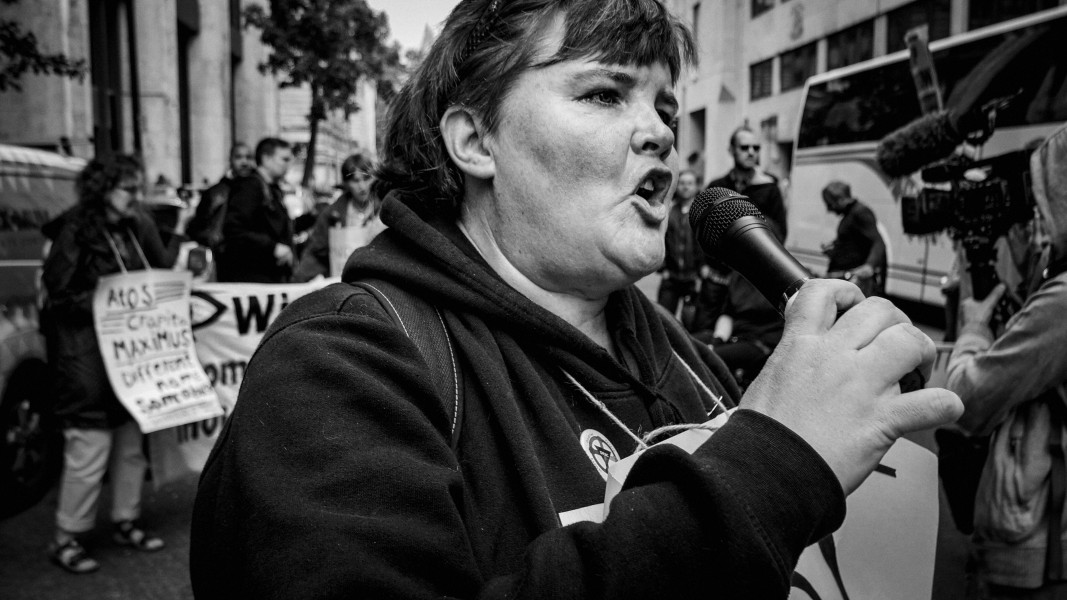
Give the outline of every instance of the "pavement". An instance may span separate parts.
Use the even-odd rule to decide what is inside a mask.
[[[143,509],[143,521],[167,542],[167,547],[156,553],[143,553],[111,543],[105,512],[96,531],[87,538],[87,545],[102,566],[98,572],[88,575],[72,575],[51,564],[47,558],[46,549],[52,530],[57,497],[55,488],[37,505],[20,514],[0,522],[0,600],[78,600],[89,599],[140,600],[185,600],[193,598],[188,573],[189,530],[196,487],[195,476],[157,488],[146,482]],[[967,538],[954,529],[942,492],[933,600],[965,600],[964,566],[967,554]],[[910,437],[919,444],[933,449],[932,432],[922,432]],[[653,297],[659,280],[647,278],[638,285]],[[109,507],[109,490],[106,485],[100,506]],[[940,339],[938,329],[923,327],[935,339]]]
[[[48,561],[47,548],[53,530],[57,493],[56,487],[39,503],[25,512],[0,522],[0,598],[7,600],[187,600],[193,598],[188,572],[189,532],[197,478],[190,477],[155,490],[151,482],[146,482],[142,512],[143,522],[168,545],[158,552],[145,553],[115,544],[111,541],[106,509],[110,505],[109,486],[105,485],[97,529],[85,539],[85,545],[101,564],[100,571],[85,575],[72,575]]]

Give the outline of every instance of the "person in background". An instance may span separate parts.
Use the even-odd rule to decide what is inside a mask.
[[[335,237],[334,244],[343,244],[346,256],[352,251],[367,244],[385,228],[379,217],[381,201],[371,188],[373,164],[363,154],[354,154],[345,159],[341,167],[341,195],[327,208],[319,214],[312,229],[307,243],[293,276],[293,282],[306,282],[318,277],[340,276],[340,272],[332,272],[330,263],[331,236]]]
[[[256,167],[251,146],[239,141],[231,147],[229,169],[219,181],[202,192],[195,214],[188,227],[188,235],[190,239],[217,252],[221,248],[223,223],[225,216],[225,211],[235,180],[253,175]]]
[[[100,565],[79,542],[77,537],[93,529],[105,472],[109,475],[112,488],[111,516],[114,541],[141,551],[161,550],[165,543],[138,524],[142,487],[147,466],[139,427],[115,395],[108,378],[94,328],[92,301],[98,278],[122,271],[173,266],[189,212],[180,217],[169,245],[165,247],[151,219],[140,207],[145,185],[141,164],[133,157],[122,155],[107,159],[91,161],[78,176],[79,204],[58,221],[58,231],[45,261],[42,280],[47,294],[45,305],[50,360],[54,371],[54,414],[62,426],[65,440],[63,473],[60,484],[54,536],[48,552],[53,563],[76,575],[96,571]]]
[[[730,135],[728,149],[734,166],[721,177],[710,182],[708,188],[719,187],[728,189],[744,195],[765,217],[770,228],[779,241],[784,244],[787,232],[787,218],[784,200],[777,180],[759,167],[761,146],[757,134],[743,124]],[[707,324],[714,324],[724,313],[730,293],[729,283],[738,279],[731,276],[731,270],[714,256],[705,256],[709,269],[698,298],[696,310],[704,324],[698,328],[694,325],[694,331],[702,330],[709,331]],[[741,290],[742,297],[747,294],[748,290]]]
[[[673,425],[701,425],[742,399],[720,360],[633,285],[659,268],[679,162],[671,126],[680,107],[673,86],[696,54],[690,31],[658,0],[461,0],[391,107],[379,177],[385,196],[381,218],[390,227],[349,259],[341,281],[296,300],[275,320],[246,369],[241,394],[202,473],[193,514],[189,569],[196,598],[675,598],[785,598],[801,550],[842,524],[846,495],[856,489],[900,435],[954,419],[962,408],[954,395],[938,388],[901,394],[896,381],[918,366],[929,373],[934,345],[885,299],[864,300],[855,285],[837,280],[809,280],[790,306],[784,340],[723,427],[692,453],[656,441],[671,435]],[[606,516],[603,505],[610,466],[642,449]],[[431,305],[405,323],[383,298],[418,298]],[[419,338],[438,330],[445,342],[427,348]],[[445,369],[454,385],[435,384]]]
[[[746,389],[756,377],[782,338],[785,322],[777,311],[750,282],[735,271],[730,271],[723,288],[727,290],[720,309],[716,300],[707,298],[703,291],[697,305],[692,328],[694,337],[704,343],[712,344],[715,352],[726,364],[742,389]]]
[[[822,190],[822,197],[828,211],[841,216],[835,241],[823,246],[823,251],[829,258],[827,277],[850,279],[868,296],[883,296],[887,261],[884,241],[877,227],[877,218],[869,207],[852,197],[849,185],[840,181],[832,181]]]
[[[733,132],[730,138],[729,149],[734,165],[729,172],[709,183],[708,188],[717,187],[725,188],[747,196],[749,200],[766,218],[770,227],[783,245],[788,232],[785,203],[777,180],[759,167],[761,146],[756,134],[746,126],[741,126]]]
[[[704,261],[703,255],[688,220],[690,208],[698,190],[696,174],[689,170],[679,172],[678,181],[668,219],[668,223],[665,238],[665,258],[661,270],[663,274],[658,292],[658,302],[674,315],[677,311],[680,303],[684,304],[687,298],[694,301],[702,280],[707,274],[708,268]]]
[[[966,406],[958,425],[973,436],[993,435],[975,501],[972,543],[976,551],[979,594],[982,600],[1022,599],[1049,600],[1067,598],[1067,506],[1061,490],[1067,481],[1064,459],[1067,371],[1067,352],[1063,352],[1067,334],[1067,178],[1067,126],[1055,131],[1031,157],[1032,190],[1050,242],[1046,268],[1039,286],[1027,296],[1021,309],[1010,318],[998,337],[989,326],[996,306],[1008,288],[1001,282],[984,300],[964,299],[960,306],[960,331],[947,367],[947,387],[957,393]]]
[[[284,203],[284,194],[280,184],[288,171],[293,155],[290,144],[284,140],[267,137],[257,144],[255,154],[257,166],[252,175],[234,180],[227,204],[223,227],[223,246],[218,258],[218,282],[286,283],[290,279],[294,258],[293,226]]]
[[[705,162],[702,151],[697,150],[692,152],[691,152],[686,161],[687,165],[687,169],[691,171],[695,174],[698,188],[703,187],[704,174],[705,166]]]

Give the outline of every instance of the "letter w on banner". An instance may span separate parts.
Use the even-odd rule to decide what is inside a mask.
[[[267,328],[291,301],[337,280],[320,280],[306,284],[205,283],[196,285],[192,292],[191,311],[196,353],[210,383],[218,394],[222,409],[217,415],[156,432],[149,436],[154,484],[158,486],[201,472],[226,418],[233,410],[248,362]]]
[[[112,275],[100,278],[93,300],[93,316],[99,344],[109,380],[118,398],[136,420],[142,432],[148,433],[221,415],[222,411],[217,395],[196,356],[191,328],[189,307],[191,276],[190,272],[147,270]]]

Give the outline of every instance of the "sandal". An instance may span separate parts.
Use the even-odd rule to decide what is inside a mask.
[[[75,574],[84,574],[91,573],[99,569],[100,565],[96,560],[90,557],[84,547],[75,539],[71,539],[61,545],[55,542],[50,545],[49,554],[52,562],[69,572]]]
[[[116,523],[113,538],[114,542],[120,545],[129,546],[141,551],[152,552],[162,549],[165,545],[164,541],[160,538],[150,534],[140,528],[132,521],[127,520]]]

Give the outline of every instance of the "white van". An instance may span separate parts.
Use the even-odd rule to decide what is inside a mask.
[[[50,404],[44,339],[39,330],[39,284],[45,240],[41,227],[77,203],[75,182],[86,161],[39,150],[0,144],[0,431],[3,437],[0,447],[0,518],[9,516],[34,504],[55,482],[62,459],[62,438],[50,418]]]
[[[906,50],[811,77],[807,82],[796,135],[790,193],[788,250],[814,273],[825,273],[828,262],[819,247],[835,238],[838,217],[827,212],[821,197],[821,189],[833,179],[849,183],[854,196],[874,210],[887,248],[886,295],[934,306],[944,306],[941,283],[953,266],[954,254],[951,240],[945,232],[924,236],[907,236],[902,230],[900,194],[905,190],[915,191],[922,185],[917,173],[908,180],[893,180],[881,171],[874,154],[881,138],[919,117],[921,113]],[[993,77],[980,102],[1019,93],[1008,107],[998,113],[995,133],[981,150],[984,159],[1025,148],[1034,141],[1042,139],[1067,120],[1067,5],[935,42],[930,45],[944,98],[989,56],[1008,40],[1027,40],[1024,49]]]

